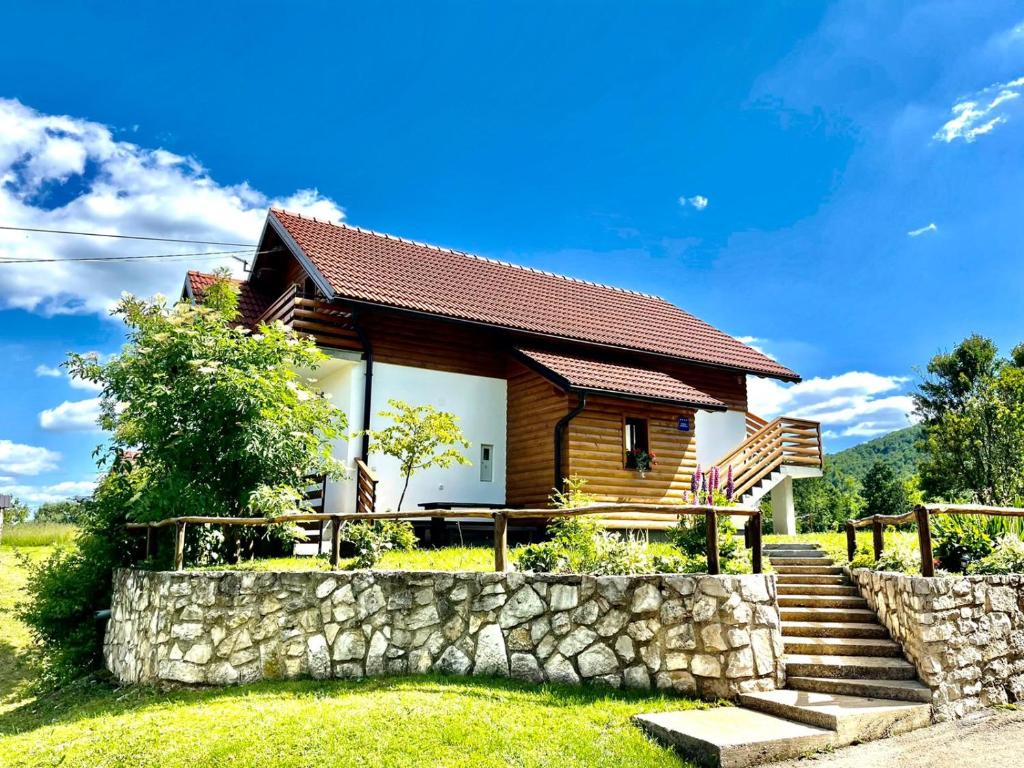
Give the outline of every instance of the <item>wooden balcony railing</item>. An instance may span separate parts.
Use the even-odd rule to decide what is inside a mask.
[[[733,472],[734,496],[740,498],[771,473],[784,465],[789,465],[821,468],[823,453],[820,426],[818,422],[788,417],[780,417],[770,422],[766,422],[731,452],[715,463],[723,473],[731,466]],[[748,426],[752,422],[748,413]]]
[[[313,336],[319,346],[346,349],[359,349],[361,345],[352,323],[351,311],[317,298],[304,296],[294,284],[266,309],[259,319],[260,323],[271,324],[277,320],[297,332]]]
[[[746,434],[748,438],[767,425],[768,421],[750,412],[746,412]]]
[[[356,459],[356,484],[357,488],[356,509],[357,514],[367,514],[375,512],[376,494],[378,479],[371,469],[360,459]]]

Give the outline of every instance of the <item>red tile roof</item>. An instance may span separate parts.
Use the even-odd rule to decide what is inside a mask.
[[[517,348],[517,352],[534,368],[540,368],[551,374],[562,383],[573,389],[660,400],[715,409],[725,409],[725,404],[713,397],[663,372],[617,363],[608,362],[531,349]]]
[[[338,224],[327,223],[275,209],[270,214],[271,225],[277,221],[331,287],[335,296],[445,316],[538,334],[658,354],[796,381],[799,377],[793,371],[661,298],[557,275]]]
[[[258,319],[270,305],[271,299],[257,292],[246,282],[228,278],[230,282],[239,288],[239,301],[238,306],[242,323],[253,328]],[[216,280],[216,275],[193,271],[189,271],[186,280],[186,289],[196,302],[201,302],[206,289]]]

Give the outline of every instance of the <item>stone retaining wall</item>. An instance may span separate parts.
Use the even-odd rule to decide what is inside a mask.
[[[782,646],[774,576],[725,576],[687,575],[610,577],[562,576],[509,573],[377,572],[147,572],[124,569],[115,573],[113,605],[104,648],[107,666],[122,683],[170,681],[221,685],[300,676],[354,678],[372,675],[429,673],[505,675],[533,681],[588,682],[644,688],[654,687],[710,697],[731,697],[740,692],[772,689],[783,684]]]
[[[947,577],[927,578],[857,569],[850,574],[863,595],[918,670],[921,680],[933,690],[933,712],[937,720],[956,718],[986,706],[1024,701],[1024,575]]]

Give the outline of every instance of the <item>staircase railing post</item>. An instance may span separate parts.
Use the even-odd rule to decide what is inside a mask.
[[[922,575],[926,577],[930,577],[934,576],[934,560],[932,548],[929,519],[929,513],[926,507],[922,505],[918,505],[915,509],[918,533]]]
[[[184,556],[185,538],[186,524],[180,521],[176,523],[176,540],[174,566],[176,571],[183,571]]]
[[[707,548],[707,555],[708,573],[712,575],[716,575],[720,573],[717,519],[716,511],[712,508],[706,512]]]
[[[762,553],[762,516],[760,510],[756,514],[751,517],[748,524],[751,532],[752,548],[752,569],[754,574],[760,574],[763,572]]]
[[[872,530],[874,557],[876,563],[880,558],[884,548],[883,527],[880,521],[875,516],[872,520]]]
[[[335,516],[331,516],[331,547],[330,562],[332,569],[337,569],[340,558],[340,544],[341,530],[340,519]]]
[[[846,532],[848,562],[854,559],[856,552],[856,530],[852,522],[848,521],[845,526]]]

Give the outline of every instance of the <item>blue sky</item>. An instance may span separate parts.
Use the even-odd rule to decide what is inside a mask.
[[[4,10],[7,26],[20,30],[0,51],[0,223],[247,242],[257,235],[267,204],[280,204],[382,231],[661,295],[783,360],[807,379],[794,387],[752,380],[752,409],[822,418],[832,451],[907,424],[908,391],[928,357],[975,331],[991,336],[1005,349],[1024,338],[1022,227],[1024,220],[1024,6],[975,0],[937,3],[509,3],[237,4],[137,4],[129,11],[90,4],[20,5]],[[103,313],[121,292],[177,294],[185,268],[219,263],[211,258],[114,264],[0,264],[0,486],[35,502],[86,490],[93,478],[95,394],[53,369],[69,350],[117,351],[122,330]],[[66,258],[192,251],[201,247],[0,233],[0,257]]]

